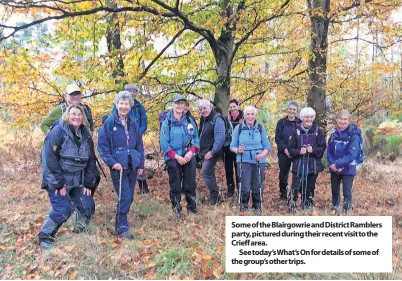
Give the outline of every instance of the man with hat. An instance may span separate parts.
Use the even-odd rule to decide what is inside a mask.
[[[47,134],[54,124],[57,121],[61,118],[63,114],[66,110],[69,105],[81,105],[85,111],[84,125],[88,127],[92,133],[94,130],[94,123],[92,118],[92,114],[89,106],[85,104],[82,104],[82,94],[80,89],[75,83],[67,85],[65,89],[64,94],[64,101],[58,104],[47,116],[42,119],[40,126],[41,130],[46,134]]]
[[[164,121],[162,122],[160,134],[160,143],[169,176],[170,196],[172,206],[176,219],[181,219],[182,208],[180,203],[182,193],[184,193],[187,203],[187,208],[188,212],[194,215],[199,215],[196,205],[196,164],[195,157],[196,151],[199,147],[199,140],[195,122],[187,116],[184,111],[186,100],[182,95],[175,95],[172,100],[172,109],[168,112]]]
[[[147,118],[146,111],[144,107],[136,98],[136,97],[139,92],[139,88],[137,87],[133,84],[128,84],[124,87],[126,91],[130,92],[134,100],[134,103],[129,112],[129,115],[130,119],[136,121],[139,127],[140,131],[142,135],[146,132],[147,128]],[[137,176],[137,180],[139,184],[140,191],[138,192],[141,194],[149,193],[148,185],[146,179],[145,173],[141,173],[143,174]],[[116,110],[116,107],[114,105],[113,110],[113,114]]]

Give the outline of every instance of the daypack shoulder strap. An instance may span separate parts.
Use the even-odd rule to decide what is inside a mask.
[[[64,114],[67,108],[67,106],[66,102],[63,102],[59,104],[61,108],[62,112],[62,114]]]
[[[262,133],[262,125],[260,124],[258,124],[258,129],[260,132],[261,135]]]

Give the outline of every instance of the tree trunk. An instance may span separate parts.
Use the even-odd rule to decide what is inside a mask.
[[[217,76],[215,94],[214,101],[215,105],[221,109],[225,116],[228,112],[228,105],[230,94],[230,80],[232,64],[231,59],[232,55],[234,51],[234,31],[237,28],[228,21],[225,25],[225,29],[221,33],[219,38],[218,38],[213,46],[211,46],[214,56],[216,62]],[[222,11],[223,11],[221,15],[229,19],[233,14],[234,8],[232,3],[228,0],[224,0],[220,2]]]
[[[124,77],[124,64],[122,56],[120,52],[122,46],[121,41],[120,30],[120,26],[117,18],[117,14],[114,13],[108,17],[107,38],[107,42],[108,52],[112,54],[112,57],[116,57],[117,63],[115,69],[113,69],[112,76],[115,80],[115,84],[119,84],[122,82],[119,77]],[[114,8],[118,8],[114,0],[107,0],[107,5]]]
[[[327,72],[328,32],[329,21],[327,17],[330,7],[330,0],[307,0],[307,4],[309,9],[309,13],[311,22],[311,34],[310,49],[313,54],[309,60],[308,66],[310,82],[310,88],[308,92],[307,102],[308,106],[312,107],[316,112],[316,122],[321,126],[325,128],[326,126],[326,96],[325,92]]]
[[[216,86],[215,93],[214,102],[216,106],[222,109],[223,114],[227,114],[228,110],[228,105],[230,94],[230,85],[231,65],[230,58],[232,54],[233,50],[234,40],[233,36],[231,32],[226,32],[220,36],[217,42],[219,46],[213,51],[216,62],[217,74]]]

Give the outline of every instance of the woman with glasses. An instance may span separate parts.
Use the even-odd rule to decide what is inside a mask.
[[[247,106],[244,110],[244,121],[234,129],[232,140],[230,147],[231,151],[237,154],[236,158],[241,179],[241,188],[240,195],[241,197],[240,212],[247,212],[249,207],[250,185],[252,188],[252,207],[255,214],[260,215],[262,212],[262,195],[264,188],[264,177],[266,158],[271,147],[266,130],[263,126],[256,121],[257,109],[252,106]]]
[[[310,107],[301,109],[300,116],[302,123],[298,125],[296,130],[290,138],[287,149],[293,163],[292,170],[293,175],[291,191],[288,198],[289,210],[290,213],[295,213],[297,209],[296,204],[299,191],[301,191],[301,195],[302,209],[314,209],[314,191],[317,177],[319,172],[323,171],[323,167],[321,160],[324,154],[326,147],[326,142],[324,132],[318,125],[313,122],[316,115],[315,111]]]
[[[181,219],[182,209],[180,202],[183,192],[187,202],[187,208],[188,212],[196,216],[200,215],[196,205],[196,164],[195,157],[197,148],[199,148],[199,140],[195,122],[184,113],[184,109],[186,104],[186,99],[180,95],[175,95],[172,101],[172,110],[168,112],[166,117],[161,126],[160,139],[161,150],[163,151],[169,177],[170,193],[170,197],[174,214],[177,220]]]
[[[278,152],[279,178],[279,183],[280,199],[286,200],[287,196],[288,177],[291,166],[292,161],[289,153],[287,147],[289,139],[293,134],[296,130],[296,126],[302,122],[297,116],[300,109],[300,105],[295,101],[293,100],[288,102],[287,107],[287,116],[279,120],[276,127],[275,140],[278,148]]]

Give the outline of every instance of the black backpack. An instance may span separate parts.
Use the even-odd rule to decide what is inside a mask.
[[[232,124],[228,119],[227,117],[220,115],[222,114],[218,114],[212,119],[211,123],[214,129],[214,127],[216,122],[216,118],[220,117],[223,119],[225,126],[225,140],[223,146],[224,147],[225,147],[229,146],[232,140],[233,128]]]

